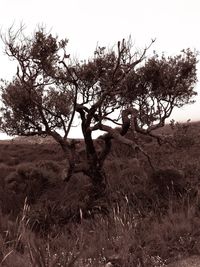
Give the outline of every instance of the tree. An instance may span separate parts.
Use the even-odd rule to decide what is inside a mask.
[[[105,173],[103,173],[103,164],[112,147],[112,138],[142,151],[135,141],[126,137],[126,133],[131,129],[133,134],[138,133],[146,135],[153,135],[152,131],[163,126],[175,107],[179,107],[192,102],[192,97],[196,95],[194,87],[197,80],[196,73],[196,54],[189,49],[181,51],[180,55],[172,57],[159,56],[155,54],[149,58],[145,57],[147,50],[153,44],[154,40],[141,53],[134,51],[130,40],[118,42],[112,50],[104,47],[97,47],[92,58],[85,61],[72,60],[67,52],[68,40],[59,40],[41,29],[35,32],[32,38],[25,37],[22,30],[16,33],[10,29],[7,37],[3,37],[6,54],[11,58],[17,61],[18,65],[16,75],[12,81],[4,84],[1,89],[3,106],[1,110],[1,118],[0,129],[10,135],[50,135],[60,144],[70,164],[68,179],[73,172],[81,170],[90,177],[95,189],[98,194],[105,185]],[[87,162],[77,163],[74,157],[76,144],[68,140],[69,131],[75,121],[76,113],[80,119],[87,157]],[[104,144],[100,153],[96,150],[92,134],[96,129],[106,133],[100,137]],[[63,130],[61,135],[58,130]]]

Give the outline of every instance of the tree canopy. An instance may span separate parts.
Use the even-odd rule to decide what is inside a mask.
[[[142,52],[135,51],[130,39],[120,41],[111,49],[104,47],[97,47],[92,58],[84,61],[72,59],[67,49],[68,40],[60,40],[40,28],[31,38],[24,35],[22,30],[14,34],[11,28],[7,36],[3,38],[5,46],[5,51],[9,58],[16,60],[18,65],[16,74],[13,80],[4,84],[1,88],[1,97],[3,105],[1,112],[0,130],[10,135],[51,135],[63,148],[70,162],[72,162],[73,155],[68,151],[71,144],[68,139],[70,128],[77,123],[76,113],[81,123],[81,127],[85,143],[87,155],[87,170],[101,168],[104,161],[110,150],[112,139],[116,139],[127,144],[135,146],[134,141],[124,137],[129,129],[144,134],[150,134],[155,129],[163,126],[175,107],[181,107],[186,104],[193,102],[193,98],[196,94],[194,87],[197,81],[196,70],[197,59],[196,54],[189,49],[183,50],[178,55],[166,57],[164,54],[160,56],[155,53],[151,57],[147,57],[147,50],[154,43],[154,39]],[[97,153],[92,137],[92,133],[98,129],[107,133],[101,138],[104,142],[101,153]],[[117,129],[111,125],[116,125]],[[61,129],[63,134],[59,133]]]

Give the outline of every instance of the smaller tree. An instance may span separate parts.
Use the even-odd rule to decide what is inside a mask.
[[[103,164],[110,151],[113,138],[136,149],[143,150],[136,143],[134,139],[128,139],[125,134],[131,129],[133,134],[139,133],[153,136],[152,131],[165,125],[165,121],[171,114],[174,107],[179,107],[192,102],[192,98],[195,94],[194,89],[196,81],[196,55],[189,49],[182,51],[180,55],[173,57],[159,56],[155,54],[150,58],[146,58],[146,52],[153,42],[141,53],[133,51],[131,40],[118,42],[116,47],[110,50],[99,46],[94,53],[94,57],[86,61],[72,61],[67,53],[67,40],[61,40],[39,29],[31,39],[26,37],[20,38],[10,30],[8,36],[4,41],[7,55],[17,61],[18,65],[16,76],[13,81],[2,86],[2,98],[3,106],[1,110],[1,130],[10,135],[51,135],[61,146],[70,164],[68,179],[72,172],[81,170],[90,177],[96,191],[101,192],[100,188],[104,188],[105,182],[105,174],[103,170]],[[75,119],[75,114],[79,115],[86,151],[87,161],[77,164],[74,155],[76,147],[74,143],[69,141],[67,137]],[[104,144],[100,153],[96,149],[92,135],[97,129],[106,133],[101,137]],[[59,134],[62,129],[63,135]]]

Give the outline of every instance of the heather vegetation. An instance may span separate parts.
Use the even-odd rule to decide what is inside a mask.
[[[148,139],[138,135],[138,139],[150,156],[152,162],[157,168],[153,171],[146,156],[141,153],[133,155],[133,149],[117,142],[113,143],[112,150],[104,165],[104,170],[107,175],[107,188],[104,196],[97,200],[91,207],[89,201],[91,185],[90,179],[81,172],[74,174],[68,183],[62,181],[62,172],[65,167],[65,159],[63,151],[52,141],[42,144],[21,141],[2,141],[0,145],[1,155],[0,171],[1,179],[0,187],[1,215],[0,231],[1,243],[1,266],[104,266],[109,261],[113,262],[113,266],[164,266],[178,259],[193,255],[199,255],[200,235],[199,231],[200,223],[199,201],[200,145],[198,135],[199,123],[188,123],[184,125],[180,124],[167,125],[160,133],[163,141],[162,146],[153,138]],[[16,162],[9,160],[14,156],[18,158]],[[177,133],[180,142],[177,147]],[[183,130],[186,126],[188,131]],[[99,144],[98,138],[95,143]]]

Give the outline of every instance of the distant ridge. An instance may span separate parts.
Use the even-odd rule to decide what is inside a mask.
[[[18,143],[39,144],[56,143],[56,141],[50,136],[43,137],[39,136],[22,136],[12,137],[4,139],[5,138],[1,139],[1,134],[0,137],[0,142],[7,143],[12,143],[10,142]],[[172,132],[172,130],[169,123],[168,123],[163,127],[155,130],[155,133],[162,134],[171,134]],[[192,129],[193,130],[198,131],[200,135],[200,121],[191,121],[189,123]],[[67,138],[70,140],[74,139],[82,141],[84,140],[81,138]],[[187,122],[178,122],[181,124],[187,124]]]
[[[18,136],[13,138],[0,140],[0,142],[6,144],[4,143],[9,143],[26,144],[49,144],[56,143],[56,141],[52,138],[54,137],[49,136],[43,137],[39,136],[35,135],[37,136]],[[82,140],[84,139],[74,138],[77,140]],[[73,138],[68,138],[68,140],[73,140]]]

